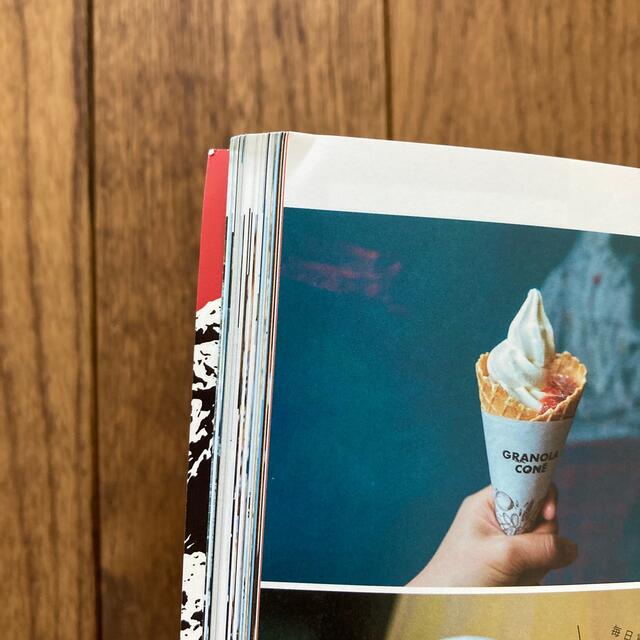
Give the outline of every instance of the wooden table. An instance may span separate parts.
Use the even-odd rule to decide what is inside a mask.
[[[185,474],[200,207],[206,151],[211,146],[224,146],[235,132],[287,129],[489,147],[636,165],[640,163],[640,4],[635,0],[254,0],[177,2],[166,0],[3,0],[0,4],[0,598],[0,637],[15,639],[175,639],[178,633]]]

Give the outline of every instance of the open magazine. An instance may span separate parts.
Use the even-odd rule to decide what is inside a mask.
[[[205,185],[193,372],[181,640],[354,638],[440,640],[446,638],[640,640],[640,186],[640,169],[580,161],[476,149],[280,132],[234,137],[228,150],[210,151]]]

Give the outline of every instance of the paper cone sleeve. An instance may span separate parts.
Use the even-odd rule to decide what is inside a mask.
[[[491,483],[493,488],[496,519],[502,530],[509,535],[525,533],[533,528],[550,485],[560,456],[564,448],[574,418],[567,418],[542,422],[513,419],[482,412],[482,418]]]

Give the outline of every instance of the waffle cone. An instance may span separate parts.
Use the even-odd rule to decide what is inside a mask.
[[[549,368],[550,373],[566,375],[576,383],[577,387],[573,393],[554,408],[549,409],[541,415],[534,409],[527,407],[518,400],[510,396],[504,388],[491,380],[487,370],[488,353],[482,354],[476,364],[476,373],[482,410],[490,414],[516,420],[549,422],[574,417],[586,383],[587,369],[576,357],[567,352],[556,354],[555,359]]]

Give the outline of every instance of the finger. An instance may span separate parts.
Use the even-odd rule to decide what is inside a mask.
[[[528,533],[508,538],[510,560],[520,571],[534,571],[555,569],[569,565],[576,559],[578,551],[576,545],[569,540],[550,533],[539,534],[535,533]]]
[[[465,509],[470,509],[474,511],[481,510],[483,511],[489,509],[492,513],[494,509],[493,500],[493,491],[490,485],[466,497],[462,504]]]
[[[491,485],[489,485],[468,497],[479,502],[485,502],[490,501],[493,507],[493,490]]]
[[[535,527],[530,533],[537,534],[557,534],[559,530],[559,523],[557,518],[552,520],[541,520]]]
[[[556,486],[553,482],[550,487],[541,511],[542,518],[546,520],[552,520],[556,517],[557,511],[558,491]]]

